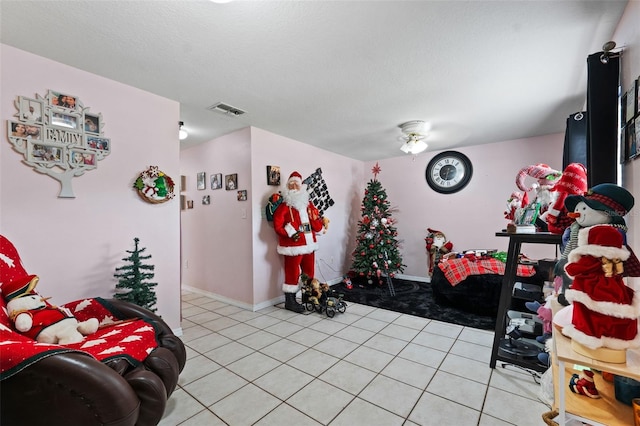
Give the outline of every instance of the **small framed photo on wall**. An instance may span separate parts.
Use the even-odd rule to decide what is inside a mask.
[[[68,110],[75,111],[78,107],[77,102],[77,98],[74,96],[50,90],[47,96],[49,103],[49,105],[56,108],[60,108]]]
[[[640,114],[640,76],[639,76],[635,83],[636,87],[636,114]]]
[[[200,190],[205,190],[206,188],[206,173],[204,172],[201,172],[197,173],[197,189]]]
[[[280,184],[280,167],[278,166],[273,166],[269,165],[268,167],[267,165],[267,184],[273,186],[279,186]]]
[[[638,154],[636,134],[636,127],[634,122],[629,122],[625,129],[625,133],[626,149],[629,154],[627,159],[634,159]]]
[[[237,191],[237,200],[240,201],[247,201],[247,190],[241,190]]]
[[[237,174],[238,173],[234,174],[225,175],[225,189],[228,190],[236,190],[238,185],[237,178]]]
[[[42,123],[43,119],[43,101],[25,97],[19,96],[20,116],[23,121],[37,123]]]
[[[635,80],[632,84],[632,86],[627,93],[626,101],[627,99],[626,108],[626,122],[631,121],[637,113],[636,106],[637,103],[636,84]]]
[[[211,174],[210,177],[211,183],[210,181],[211,188],[212,190],[221,189],[222,187],[222,174],[220,173],[214,173],[216,174]]]
[[[84,120],[84,129],[85,133],[100,134],[100,116],[87,113],[85,113]]]

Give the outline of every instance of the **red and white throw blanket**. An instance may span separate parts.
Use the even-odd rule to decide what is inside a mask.
[[[78,300],[65,305],[80,322],[92,318],[97,318],[101,324],[97,332],[86,337],[82,342],[66,345],[41,344],[15,331],[12,324],[7,315],[6,306],[0,301],[0,381],[8,378],[41,359],[53,355],[66,352],[80,352],[92,357],[101,362],[120,358],[125,359],[134,366],[139,365],[158,344],[155,330],[151,324],[143,319],[130,319],[120,320],[115,313],[110,310],[108,302],[100,298]]]
[[[504,275],[505,267],[505,263],[497,259],[493,258],[477,260],[472,260],[464,258],[449,259],[441,261],[438,266],[452,286],[455,286],[464,280],[470,275],[496,274],[500,275]],[[524,277],[532,277],[536,272],[534,267],[530,265],[518,265],[517,270],[517,276]]]

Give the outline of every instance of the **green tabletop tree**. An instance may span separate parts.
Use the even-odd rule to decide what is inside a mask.
[[[131,255],[122,259],[122,260],[128,263],[121,267],[117,267],[115,276],[118,280],[114,297],[118,299],[133,303],[154,312],[156,311],[155,305],[157,300],[154,288],[158,283],[149,282],[154,276],[154,265],[143,264],[142,262],[153,257],[150,255],[141,255],[147,248],[139,248],[139,240],[137,237],[133,239],[135,247],[133,251],[125,250]]]

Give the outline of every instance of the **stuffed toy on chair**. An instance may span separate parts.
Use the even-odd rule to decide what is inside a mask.
[[[85,321],[78,322],[68,309],[57,307],[47,302],[47,298],[41,297],[33,288],[39,280],[36,276],[30,283],[28,292],[11,291],[10,286],[3,286],[3,292],[9,290],[5,297],[8,314],[18,332],[41,343],[66,345],[80,342],[84,340],[84,336],[94,333],[98,329],[99,323],[96,318],[91,318]]]
[[[58,344],[68,344],[82,342],[84,336],[95,332],[98,328],[99,323],[97,319],[92,318],[79,323],[69,310],[53,306],[37,293],[35,289],[40,277],[27,273],[22,264],[19,254],[11,242],[0,234],[0,289],[6,304],[8,316],[12,320],[17,331],[41,343]]]

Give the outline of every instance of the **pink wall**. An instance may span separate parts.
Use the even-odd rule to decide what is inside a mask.
[[[247,128],[216,139],[216,140],[181,151],[181,175],[187,176],[187,190],[181,193],[194,202],[194,208],[181,211],[182,235],[182,283],[230,300],[239,301],[248,306],[252,305],[252,258],[251,201],[237,201],[237,190],[228,191],[224,188],[211,191],[209,176],[214,173],[221,173],[224,181],[224,175],[237,173],[238,190],[247,189],[248,197],[252,197],[251,178],[251,153],[250,130]],[[207,190],[196,190],[196,176],[198,172],[206,172]],[[203,195],[210,195],[211,204],[203,206],[202,201]]]
[[[238,305],[256,309],[277,302],[282,296],[281,286],[283,279],[281,258],[276,252],[277,239],[271,224],[264,218],[263,208],[269,196],[281,187],[266,185],[266,165],[280,165],[283,184],[294,169],[306,177],[320,167],[335,204],[325,214],[331,221],[329,231],[320,237],[320,247],[316,254],[316,275],[327,281],[340,278],[348,263],[354,238],[350,234],[355,228],[351,212],[358,209],[362,190],[362,163],[256,128],[247,128],[181,152],[181,174],[188,177],[188,189],[184,194],[195,201],[193,210],[182,211],[182,231],[183,267],[188,260],[190,267],[183,269],[182,282],[186,287],[214,295],[222,300],[232,301]],[[248,202],[239,202],[236,198],[236,191],[210,190],[197,191],[193,185],[198,171],[227,174],[238,173],[239,189],[248,189]],[[211,195],[212,204],[207,206],[201,204],[202,195]]]
[[[433,191],[425,181],[425,169],[430,159],[439,152],[431,151],[415,156],[405,156],[379,161],[382,171],[377,178],[386,190],[390,203],[399,210],[393,215],[397,221],[398,238],[402,241],[401,252],[406,268],[403,274],[418,277],[427,277],[427,256],[425,245],[426,229],[431,228],[442,231],[453,244],[455,252],[473,249],[490,249],[507,250],[508,238],[496,237],[495,233],[505,228],[507,223],[503,215],[506,208],[506,202],[512,192],[516,190],[515,178],[521,168],[538,163],[545,163],[556,169],[562,169],[563,134],[557,134],[544,137],[502,142],[479,146],[456,149],[467,155],[473,164],[473,177],[467,187],[457,193],[444,195]],[[533,258],[554,257],[555,251],[548,246],[524,245],[524,252]],[[369,163],[365,169],[370,169],[374,163]]]
[[[622,89],[623,93],[629,90],[634,80],[640,78],[640,25],[640,1],[629,1],[624,14],[612,39],[616,42],[619,47],[623,47],[623,54],[621,59]],[[635,197],[636,205],[626,218],[629,231],[627,235],[629,244],[637,255],[640,253],[640,200],[638,196],[640,188],[640,160],[636,159],[622,165],[622,185],[630,191]],[[636,289],[640,290],[640,280],[636,278],[627,278]]]
[[[335,282],[350,268],[357,221],[361,218],[360,205],[373,163],[362,163],[256,128],[242,130],[181,152],[181,173],[189,179],[187,195],[194,200],[194,209],[182,212],[183,266],[188,259],[190,267],[183,271],[183,284],[187,286],[248,307],[258,308],[272,303],[282,297],[281,284],[283,279],[281,259],[275,250],[277,240],[271,225],[264,218],[263,208],[269,195],[281,188],[266,184],[266,165],[280,165],[283,183],[294,169],[307,176],[320,167],[335,204],[325,214],[331,221],[329,231],[320,238],[320,247],[316,254],[316,274],[322,281]],[[516,189],[515,178],[520,169],[529,165],[544,162],[557,169],[561,168],[563,135],[556,134],[543,137],[497,143],[460,149],[473,161],[474,173],[471,183],[461,192],[449,195],[437,194],[427,186],[424,176],[426,164],[437,152],[430,152],[417,156],[402,156],[378,162],[383,170],[378,178],[386,190],[395,212],[403,260],[407,267],[402,275],[427,280],[427,258],[424,241],[427,226],[443,231],[453,243],[456,250],[487,248],[506,250],[508,239],[494,236],[508,223],[503,217],[507,198]],[[197,171],[229,173],[239,173],[239,188],[244,188],[248,179],[249,202],[238,202],[234,191],[214,190],[196,191],[194,184]],[[553,257],[557,254],[551,246],[525,246],[525,253],[534,258]],[[202,195],[211,194],[212,204],[206,207],[201,204]],[[242,218],[242,210],[246,207],[247,219]]]
[[[180,328],[179,202],[175,200],[155,206],[142,201],[132,188],[132,183],[139,174],[151,165],[155,165],[172,177],[179,177],[179,143],[177,139],[179,103],[4,45],[0,45],[0,56],[2,79],[0,85],[0,115],[3,129],[0,146],[0,231],[17,246],[27,271],[41,276],[38,288],[41,294],[52,297],[52,303],[59,304],[85,297],[97,296],[112,297],[117,281],[113,275],[128,250],[132,250],[134,237],[140,238],[140,243],[152,257],[148,262],[154,264],[158,312],[174,330]],[[45,95],[48,88],[77,96],[91,112],[102,112],[105,136],[111,139],[112,153],[99,163],[97,168],[73,179],[74,200],[57,198],[60,186],[56,180],[38,173],[21,163],[22,155],[15,152],[6,137],[6,121],[15,114],[14,101],[19,96]]]
[[[323,281],[339,280],[350,264],[350,256],[355,244],[355,227],[357,218],[353,211],[358,211],[364,187],[363,180],[363,163],[358,161],[256,128],[252,128],[253,203],[254,207],[253,223],[254,295],[256,303],[282,297],[281,285],[283,281],[281,258],[276,252],[277,238],[272,226],[264,217],[262,209],[270,195],[283,187],[291,172],[297,171],[305,178],[320,167],[330,194],[335,204],[326,210],[325,215],[330,221],[328,232],[319,237],[319,248],[316,254],[316,276]],[[281,167],[282,187],[269,186],[266,183],[266,165],[277,165]]]

